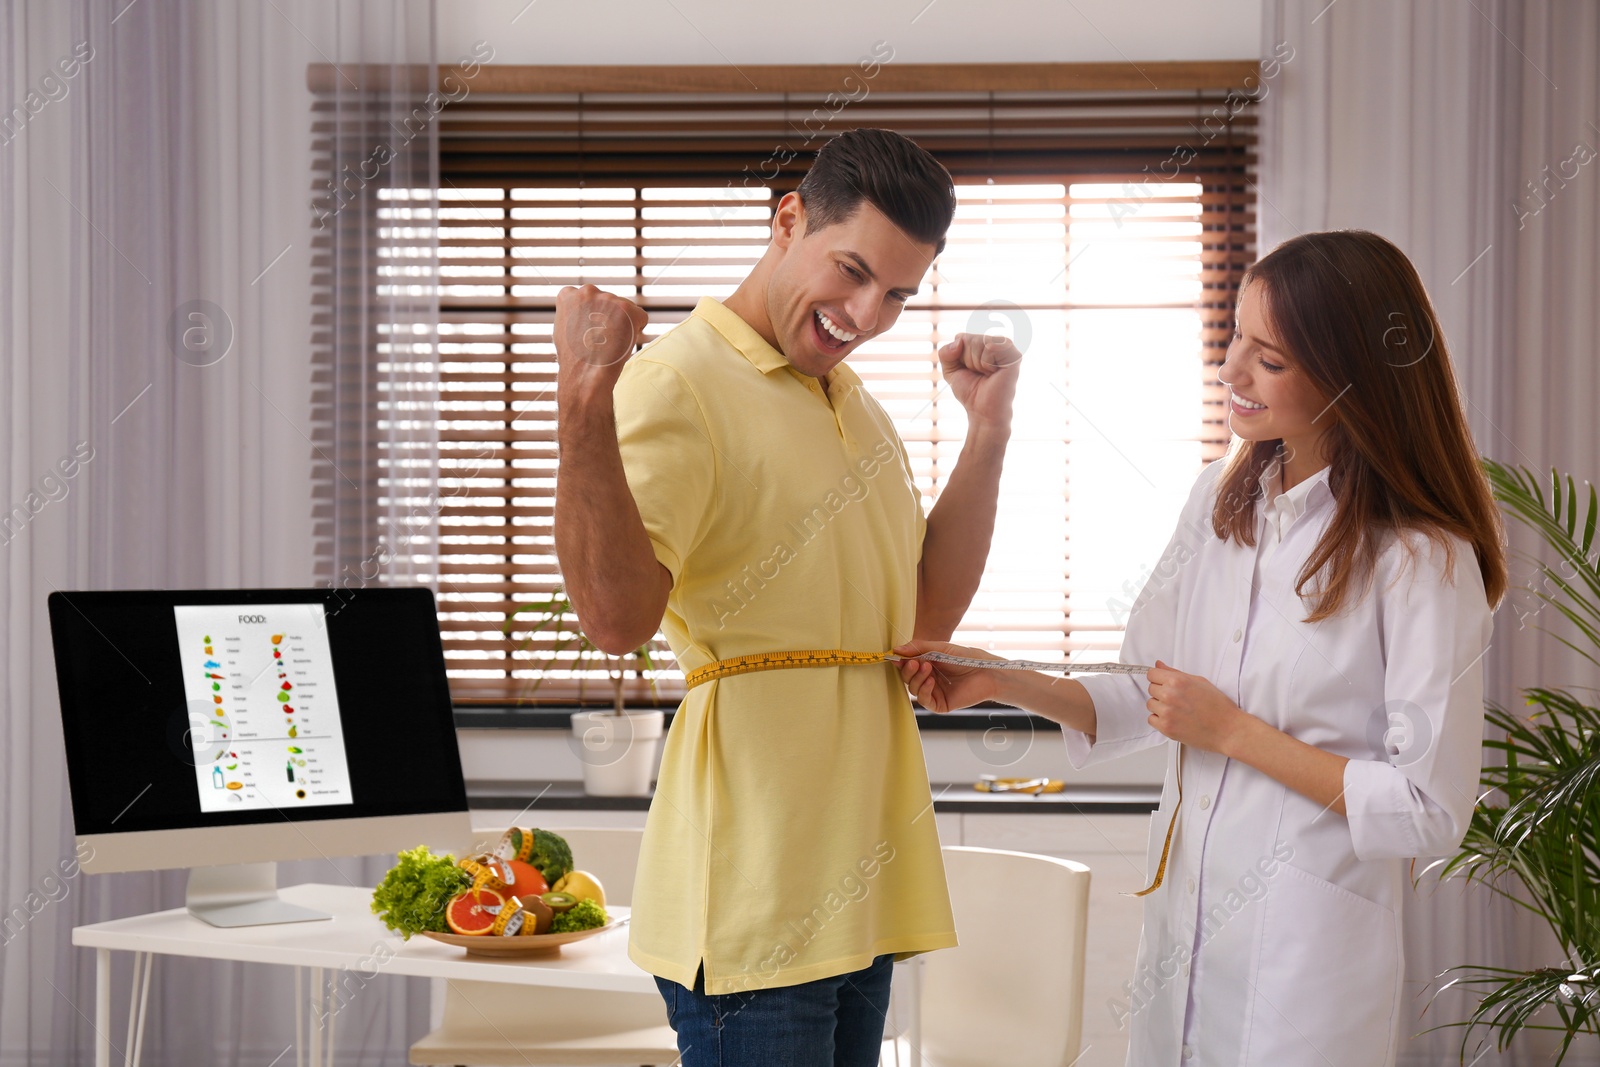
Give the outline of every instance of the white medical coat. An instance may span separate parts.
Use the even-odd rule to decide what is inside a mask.
[[[1136,973],[1112,1009],[1129,1026],[1132,1067],[1207,1065],[1378,1067],[1393,1064],[1399,1031],[1416,1023],[1401,1001],[1402,947],[1398,921],[1410,858],[1450,854],[1464,836],[1477,791],[1482,739],[1482,657],[1490,641],[1491,611],[1471,544],[1454,537],[1455,567],[1447,579],[1443,552],[1419,534],[1405,536],[1417,553],[1412,565],[1399,536],[1384,547],[1372,585],[1359,603],[1314,626],[1303,622],[1311,607],[1294,592],[1295,579],[1335,510],[1326,469],[1292,502],[1267,495],[1287,511],[1270,531],[1268,509],[1258,507],[1256,548],[1222,541],[1211,530],[1219,461],[1198,477],[1162,560],[1133,605],[1121,651],[1123,661],[1169,665],[1207,678],[1246,711],[1308,744],[1349,758],[1343,778],[1346,815],[1339,815],[1249,767],[1193,747],[1183,748],[1182,801],[1163,885],[1147,897]],[[1098,675],[1081,678],[1095,702],[1097,738],[1066,729],[1068,755],[1077,768],[1155,745],[1169,746],[1167,777],[1146,850],[1152,878],[1177,798],[1178,748],[1148,725],[1147,682],[1142,676]]]

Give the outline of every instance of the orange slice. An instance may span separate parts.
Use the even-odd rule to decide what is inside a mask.
[[[457,934],[472,936],[489,934],[497,915],[505,903],[505,898],[499,893],[485,886],[475,890],[469,889],[455,896],[446,907],[446,922],[450,929]]]

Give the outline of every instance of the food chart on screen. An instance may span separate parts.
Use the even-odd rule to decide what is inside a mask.
[[[201,811],[214,812],[352,803],[350,779],[323,604],[316,603],[232,605],[183,605],[174,607]]]

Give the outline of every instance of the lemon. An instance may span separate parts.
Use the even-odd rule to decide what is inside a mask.
[[[579,870],[572,870],[557,881],[551,890],[567,893],[580,900],[591,900],[602,908],[606,906],[606,900],[604,890],[598,878],[592,874]]]

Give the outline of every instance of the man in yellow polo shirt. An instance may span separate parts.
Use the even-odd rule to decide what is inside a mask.
[[[559,454],[554,535],[567,589],[587,636],[605,652],[626,654],[662,628],[685,672],[740,655],[820,649],[880,653],[912,637],[947,640],[972,600],[988,553],[1018,371],[1018,351],[1004,339],[962,334],[939,352],[945,380],[968,414],[968,438],[936,506],[925,519],[906,452],[890,418],[843,361],[859,344],[890,329],[941,249],[956,205],[947,171],[909,140],[884,130],[855,130],[826,145],[800,187],[776,205],[770,245],[750,275],[724,303],[712,299],[630,360],[646,314],[632,303],[589,287],[562,290],[557,303]],[[690,688],[670,729],[643,843],[633,902],[630,956],[658,980],[686,1067],[778,1064],[869,1065],[878,1062],[893,959],[956,944],[920,738],[905,688],[892,664],[811,666],[724,677]]]

